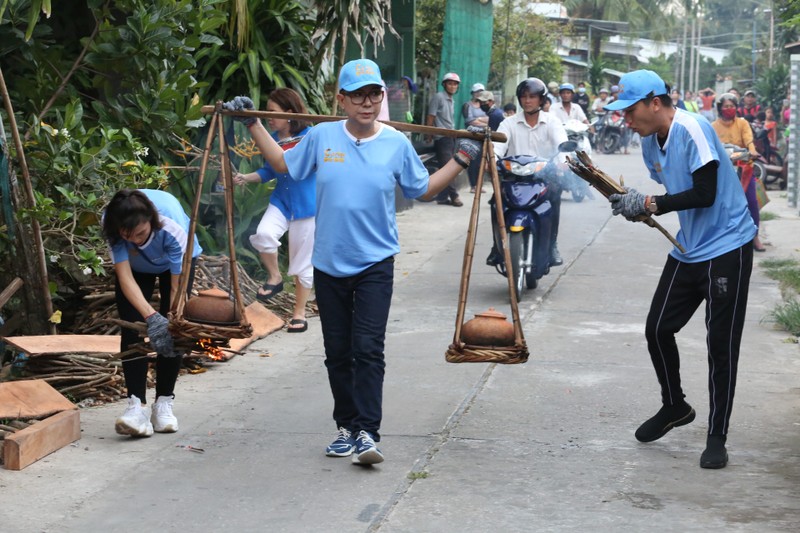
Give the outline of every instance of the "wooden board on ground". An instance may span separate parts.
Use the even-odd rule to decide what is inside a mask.
[[[13,434],[4,438],[3,455],[5,469],[20,470],[47,455],[67,445],[80,439],[80,414],[76,409],[58,413]]]
[[[0,383],[0,418],[21,419],[42,418],[65,410],[75,410],[76,406],[45,381],[41,380],[23,380]]]
[[[284,320],[279,317],[259,302],[255,301],[245,308],[245,314],[247,319],[253,327],[253,333],[248,339],[230,339],[230,345],[231,349],[237,351],[241,351],[252,343],[280,329],[284,326]]]
[[[23,336],[5,337],[4,341],[31,357],[42,355],[51,355],[73,353],[118,353],[120,348],[120,335],[38,335],[36,336]]]

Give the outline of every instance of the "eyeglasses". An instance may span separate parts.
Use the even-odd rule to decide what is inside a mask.
[[[354,105],[362,105],[368,96],[371,103],[378,104],[382,102],[384,98],[384,92],[380,89],[375,89],[368,92],[346,92],[342,91],[342,93],[349,98]]]

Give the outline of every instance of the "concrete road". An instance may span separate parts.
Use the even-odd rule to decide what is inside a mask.
[[[765,224],[761,234],[773,246],[756,258],[729,442],[730,465],[719,472],[699,469],[708,412],[703,314],[699,312],[679,336],[685,389],[698,414],[696,421],[649,445],[636,442],[634,429],[659,408],[658,386],[644,344],[643,323],[669,244],[657,231],[613,216],[601,196],[577,204],[563,197],[560,245],[565,264],[552,270],[536,290],[527,292],[520,307],[531,358],[526,365],[448,364],[443,355],[452,339],[469,209],[421,203],[399,216],[403,252],[397,257],[395,293],[387,338],[387,368],[381,448],[387,461],[371,469],[351,465],[350,460],[326,458],[322,452],[335,433],[318,319],[304,335],[280,332],[252,345],[246,354],[179,380],[175,405],[181,432],[138,440],[116,436],[112,421],[124,408],[122,403],[82,410],[83,439],[19,472],[0,470],[0,532],[170,531],[191,532],[509,532],[552,531],[637,532],[796,531],[800,530],[800,359],[797,346],[768,322],[769,312],[782,299],[776,283],[764,277],[759,260],[797,255],[798,218],[776,191],[768,207],[782,216]],[[484,207],[469,292],[468,316],[492,306],[508,313],[507,281],[482,263],[490,243],[488,212]],[[647,179],[637,150],[632,155],[596,156],[596,163],[611,175],[625,174],[626,184],[657,194],[658,186]],[[671,231],[678,231],[674,215],[660,217]],[[204,449],[204,454],[186,450],[184,444]]]

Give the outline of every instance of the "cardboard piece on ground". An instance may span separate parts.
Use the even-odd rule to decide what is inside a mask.
[[[61,412],[49,417],[11,435],[4,438],[3,455],[5,469],[20,470],[47,455],[71,443],[80,439],[80,413],[76,410]]]
[[[230,339],[230,349],[237,351],[241,351],[253,342],[262,338],[280,329],[284,326],[284,320],[276,315],[259,302],[255,301],[245,308],[245,314],[247,319],[253,327],[253,333],[249,338],[243,339]]]
[[[36,336],[26,336],[4,337],[6,342],[31,357],[42,355],[77,353],[104,353],[111,354],[119,352],[120,342],[120,335],[40,335]]]
[[[77,409],[76,406],[45,381],[41,380],[22,380],[0,383],[0,418],[20,419],[41,418],[63,411]]]

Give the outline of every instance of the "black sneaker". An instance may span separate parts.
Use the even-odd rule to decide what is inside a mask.
[[[489,266],[496,266],[502,263],[502,259],[496,249],[493,247],[490,252],[486,260],[486,264]]]
[[[709,435],[707,438],[707,444],[706,448],[701,455],[700,462],[700,467],[708,469],[720,469],[726,467],[728,460],[728,454],[725,446],[726,440],[726,436],[722,435]]]
[[[556,245],[553,245],[551,249],[551,255],[550,266],[559,266],[563,264],[563,260]]]
[[[643,423],[637,430],[635,434],[636,439],[642,442],[651,442],[659,439],[675,427],[682,426],[688,424],[694,420],[696,415],[695,410],[687,403],[683,402],[682,404],[675,406],[663,406],[658,413]]]

